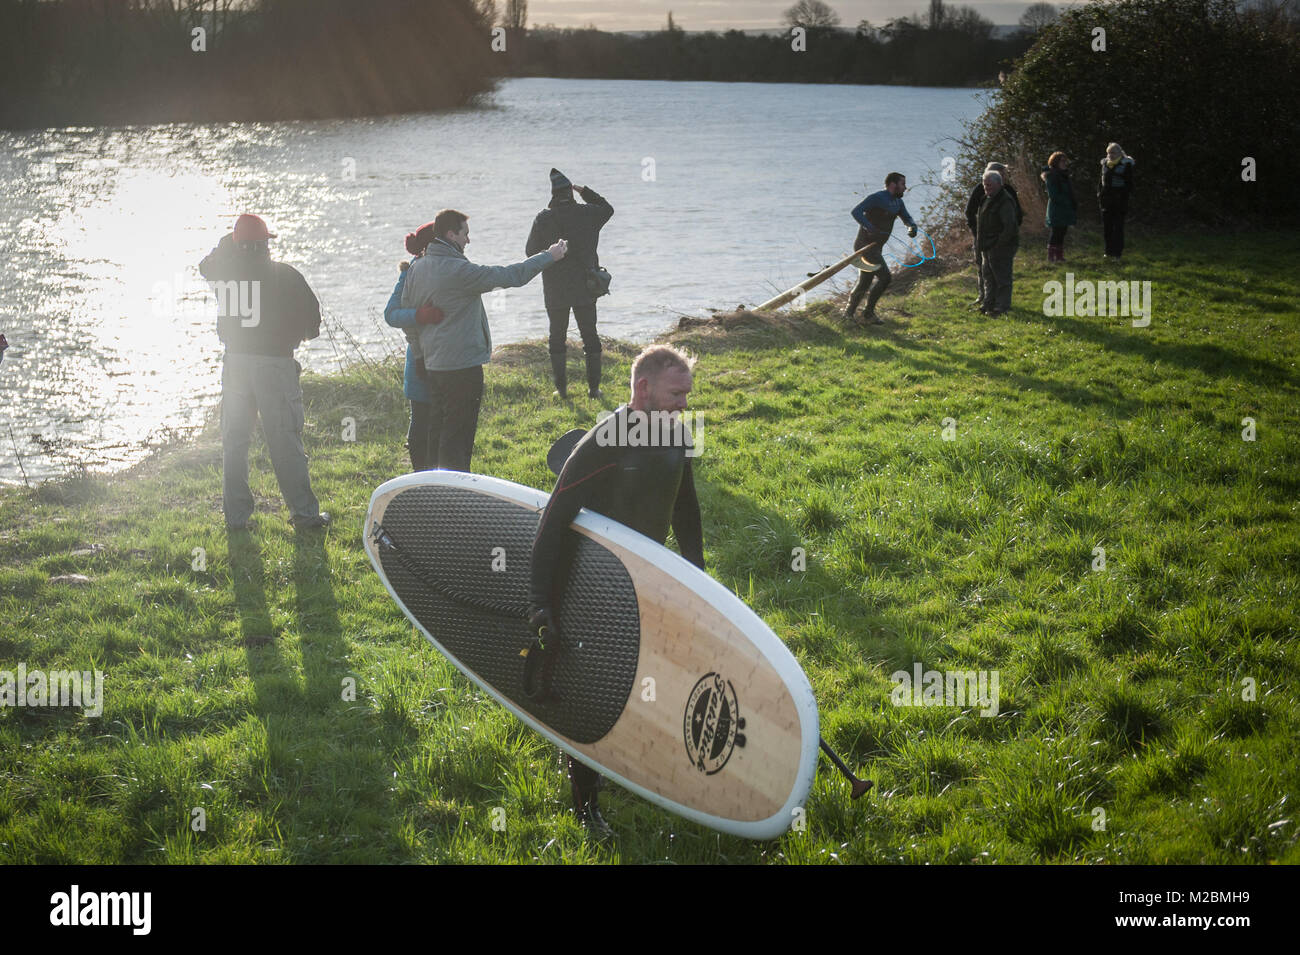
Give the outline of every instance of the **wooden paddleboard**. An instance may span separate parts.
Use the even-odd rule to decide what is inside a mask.
[[[446,471],[424,471],[395,478],[374,491],[366,523],[365,547],[386,588],[423,635],[473,681],[525,723],[577,759],[651,802],[718,830],[750,838],[774,838],[788,829],[810,792],[818,753],[819,728],[816,701],[802,668],[775,634],[736,595],[675,553],[619,523],[584,509],[571,526],[578,548],[556,619],[562,638],[554,656],[553,699],[535,703],[523,693],[523,649],[531,640],[526,620],[532,543],[547,493],[486,476]]]

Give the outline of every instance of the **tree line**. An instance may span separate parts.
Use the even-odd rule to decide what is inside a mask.
[[[186,121],[242,121],[383,114],[459,106],[492,86],[495,62],[487,42],[495,8],[472,0],[207,0],[0,0],[0,127]]]
[[[739,30],[689,33],[680,27],[670,11],[665,29],[640,34],[604,32],[592,26],[575,30],[541,26],[512,36],[504,64],[509,75],[578,78],[644,79],[765,82],[800,82],[952,86],[993,84],[1000,72],[1029,49],[1040,26],[1054,19],[1055,7],[1037,3],[1036,20],[1004,38],[995,36],[994,24],[969,6],[954,7],[932,0],[927,13],[893,19],[878,27],[864,20],[852,29],[841,28],[838,14],[822,0],[801,0],[785,11],[783,28],[767,34],[750,34]]]

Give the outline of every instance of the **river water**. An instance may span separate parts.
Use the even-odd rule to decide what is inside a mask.
[[[847,212],[894,168],[909,175],[908,208],[918,217],[935,195],[919,178],[939,174],[964,121],[979,115],[981,97],[971,90],[890,87],[520,79],[506,81],[482,107],[445,113],[319,122],[172,125],[0,132],[0,329],[12,344],[0,365],[0,483],[21,480],[19,461],[32,481],[64,473],[75,463],[108,472],[133,464],[170,433],[196,428],[219,400],[220,345],[215,332],[215,300],[195,267],[241,212],[257,212],[272,226],[272,256],[299,268],[320,298],[325,316],[321,337],[298,351],[304,369],[329,373],[362,353],[381,357],[404,349],[403,336],[383,323],[382,311],[396,279],[404,235],[447,206],[471,216],[470,259],[492,265],[519,261],[533,216],[548,202],[550,166],[603,194],[617,210],[601,236],[601,261],[614,275],[612,294],[599,302],[601,334],[643,343],[685,316],[762,301],[851,250],[856,228]],[[495,344],[545,337],[547,325],[540,281],[486,297]]]

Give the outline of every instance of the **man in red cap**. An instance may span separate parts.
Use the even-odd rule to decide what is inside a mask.
[[[318,300],[298,270],[270,259],[268,240],[275,237],[260,216],[239,215],[234,228],[200,264],[200,273],[212,283],[218,300],[218,334],[225,347],[222,375],[223,507],[228,530],[246,530],[255,506],[248,480],[248,455],[253,430],[259,417],[277,479],[296,529],[317,528],[329,525],[329,514],[321,511],[311,487],[302,437],[304,414],[299,365],[293,351],[305,340],[318,338],[321,318]]]

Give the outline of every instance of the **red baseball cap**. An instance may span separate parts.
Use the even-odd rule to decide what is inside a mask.
[[[247,242],[264,241],[269,238],[277,238],[275,234],[270,233],[264,220],[257,215],[247,214],[241,214],[236,221],[233,232],[233,240],[239,242]]]

